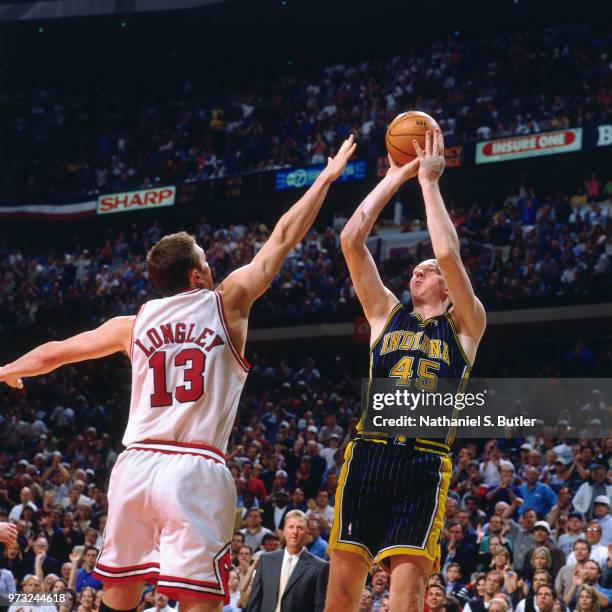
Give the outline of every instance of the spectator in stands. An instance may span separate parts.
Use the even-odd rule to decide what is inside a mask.
[[[370,586],[364,586],[357,610],[359,612],[373,612],[373,592]]]
[[[224,606],[223,612],[241,612],[242,609],[239,605],[241,595],[240,588],[240,578],[239,574],[235,569],[231,569],[229,575],[228,583],[229,589],[230,601],[228,605]]]
[[[609,495],[602,495],[596,497],[593,504],[593,518],[598,522],[602,529],[602,535],[600,543],[605,546],[609,546],[612,542],[612,517],[610,514],[610,499]]]
[[[608,497],[608,508],[610,498],[612,495],[612,485],[607,483],[607,468],[603,464],[595,463],[590,466],[590,482],[584,482],[577,491],[572,501],[574,508],[589,518],[593,517],[594,506],[598,497]],[[603,500],[599,503],[606,503]]]
[[[35,569],[36,563],[40,564],[43,575],[51,573],[60,574],[60,565],[57,559],[48,556],[48,543],[45,537],[39,537],[34,541],[32,548],[32,554],[26,557],[23,562],[22,572],[26,574],[35,574]]]
[[[573,558],[572,563],[568,562],[556,575],[555,580],[555,589],[563,598],[571,587],[574,573],[579,572],[585,569],[585,565],[589,559],[591,549],[590,545],[586,539],[579,539],[574,542]]]
[[[284,518],[289,510],[289,495],[287,491],[283,489],[280,489],[275,492],[272,503],[267,505],[262,516],[262,523],[264,527],[272,531],[283,528]]]
[[[549,551],[551,561],[550,570],[553,576],[557,575],[559,571],[566,563],[565,555],[562,550],[550,541],[551,531],[549,524],[545,521],[537,521],[534,527],[534,536],[535,542],[533,548],[526,552],[523,567],[523,576],[530,579],[533,574],[534,565],[531,561],[532,556],[538,548],[544,547]]]
[[[556,599],[556,595],[551,586],[547,585],[542,585],[536,590],[535,605],[535,609],[539,612],[551,612],[554,608]]]
[[[585,564],[583,568],[576,568],[572,575],[572,582],[569,588],[565,591],[564,598],[566,604],[575,607],[577,599],[579,595],[580,588],[585,585],[592,587],[596,591],[601,607],[605,608],[609,606],[612,598],[612,591],[605,589],[601,586],[600,581],[602,575],[600,566],[596,562],[588,560]]]
[[[557,500],[557,496],[549,486],[539,481],[539,472],[536,467],[531,466],[525,470],[526,483],[519,486],[519,492],[520,496],[524,501],[524,505],[519,510],[519,514],[527,508],[533,509],[539,516],[544,516],[550,511]]]
[[[377,568],[371,575],[371,586],[373,594],[373,600],[372,605],[374,612],[378,612],[380,610],[382,602],[385,598],[389,596],[389,575],[381,568]]]
[[[153,592],[153,596],[154,606],[145,608],[143,612],[174,612],[175,608],[169,605],[169,601],[168,597],[159,592],[156,588]],[[231,573],[230,575],[230,583],[231,581]],[[233,599],[236,599],[235,594]]]
[[[440,612],[445,609],[447,597],[446,598],[447,593],[441,585],[436,584],[432,584],[427,588],[426,599],[426,604],[428,612]]]
[[[582,530],[582,517],[581,513],[575,511],[569,513],[566,533],[564,533],[557,538],[557,545],[564,553],[568,561],[566,562],[570,563],[569,558],[573,550],[573,545],[576,540],[585,537],[585,535]]]
[[[548,571],[544,570],[536,570],[533,575],[533,579],[531,582],[527,580],[523,581],[523,591],[524,599],[520,600],[515,609],[515,612],[535,612],[534,601],[535,603],[535,594],[540,585],[549,585],[552,589],[552,577]]]
[[[463,612],[482,612],[489,608],[490,603],[501,590],[503,583],[503,578],[498,571],[493,570],[488,572],[487,573],[484,582],[484,586],[483,595],[472,598],[463,608]]]
[[[20,503],[14,506],[11,510],[9,514],[9,520],[14,522],[21,518],[23,510],[27,507],[31,508],[36,513],[38,509],[36,505],[32,500],[32,490],[28,487],[23,487],[20,492]]]
[[[314,514],[319,515],[321,522],[321,526],[324,531],[329,531],[332,525],[334,516],[334,511],[333,507],[329,505],[329,492],[325,489],[320,489],[317,493],[314,504],[310,503],[308,512],[306,513],[308,517]]]
[[[321,536],[321,522],[312,514],[308,519],[308,536],[306,540],[306,547],[310,553],[322,559],[327,559],[327,543]]]
[[[446,529],[446,534],[443,540],[441,554],[445,570],[450,563],[458,563],[466,575],[469,575],[476,570],[477,558],[477,549],[474,544],[465,540],[465,534],[463,526],[458,520],[453,520],[448,525]]]
[[[561,513],[569,514],[572,510],[572,500],[568,486],[561,486],[557,492],[557,501],[546,516],[546,521],[551,525],[555,525],[558,517]]]
[[[262,525],[262,511],[258,508],[250,508],[247,512],[245,519],[246,519],[246,526],[240,530],[245,539],[245,544],[255,551],[260,547],[263,536],[273,532]]]
[[[8,594],[15,593],[17,590],[15,578],[10,570],[2,568],[0,568],[0,594]]]
[[[583,585],[580,589],[577,600],[575,612],[599,612],[601,606],[597,591],[592,587],[588,585]]]
[[[446,594],[455,596],[465,587],[465,583],[462,580],[462,573],[461,566],[457,563],[449,563],[446,568]]]
[[[252,564],[253,560],[253,550],[249,545],[244,545],[240,547],[237,556],[237,567],[241,580],[247,575]]]
[[[92,575],[98,554],[99,550],[92,546],[86,546],[83,551],[83,564],[80,569],[76,572],[76,576],[74,589],[78,594],[86,587],[90,587],[94,590],[100,590],[102,587],[102,583]],[[70,554],[73,565],[80,560],[80,556]]]
[[[507,520],[508,536],[512,543],[514,562],[515,567],[523,568],[526,552],[535,546],[535,538],[534,529],[537,518],[536,512],[532,509],[528,508],[524,510],[519,519],[519,524],[510,518],[516,507],[522,500],[516,499],[504,510],[504,519]]]
[[[609,556],[608,547],[602,545],[601,542],[602,531],[601,527],[597,521],[593,520],[588,523],[586,530],[586,541],[589,543],[590,547],[589,559],[597,562],[601,567],[603,572],[606,566]],[[567,558],[567,564],[571,565],[576,563],[576,559],[573,551]]]
[[[279,536],[274,533],[269,533],[263,537],[260,549],[254,553],[253,558],[256,561],[260,555],[268,552],[272,552],[280,548],[280,540]]]

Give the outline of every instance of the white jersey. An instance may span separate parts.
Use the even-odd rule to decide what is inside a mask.
[[[222,299],[218,293],[204,289],[196,289],[165,298],[148,301],[142,306],[134,323],[131,340],[132,386],[129,420],[123,440],[124,446],[149,440],[183,443],[197,443],[213,446],[224,454],[234,422],[241,392],[250,366],[232,344],[223,310]]]

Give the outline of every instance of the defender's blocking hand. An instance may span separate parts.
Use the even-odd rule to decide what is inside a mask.
[[[354,137],[352,134],[342,144],[337,154],[333,158],[328,156],[328,162],[326,167],[321,174],[325,178],[331,182],[337,179],[343,172],[348,161],[355,151],[357,146],[354,141]]]

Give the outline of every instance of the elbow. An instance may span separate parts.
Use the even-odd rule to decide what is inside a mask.
[[[442,249],[438,249],[435,253],[435,258],[439,265],[443,268],[445,264],[451,264],[461,260],[459,247],[449,246]]]
[[[353,230],[349,228],[345,227],[340,235],[340,244],[343,251],[352,249],[361,243],[362,244],[364,243],[364,239],[358,233]]]
[[[50,342],[45,346],[43,348],[38,356],[38,363],[36,369],[42,372],[48,372],[57,368],[60,364],[60,355],[61,351],[60,346],[61,342]]]

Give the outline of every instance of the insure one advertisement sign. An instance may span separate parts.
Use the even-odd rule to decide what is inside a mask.
[[[582,147],[582,128],[561,130],[517,136],[476,143],[475,163],[480,164],[505,161],[524,158],[579,151]]]

